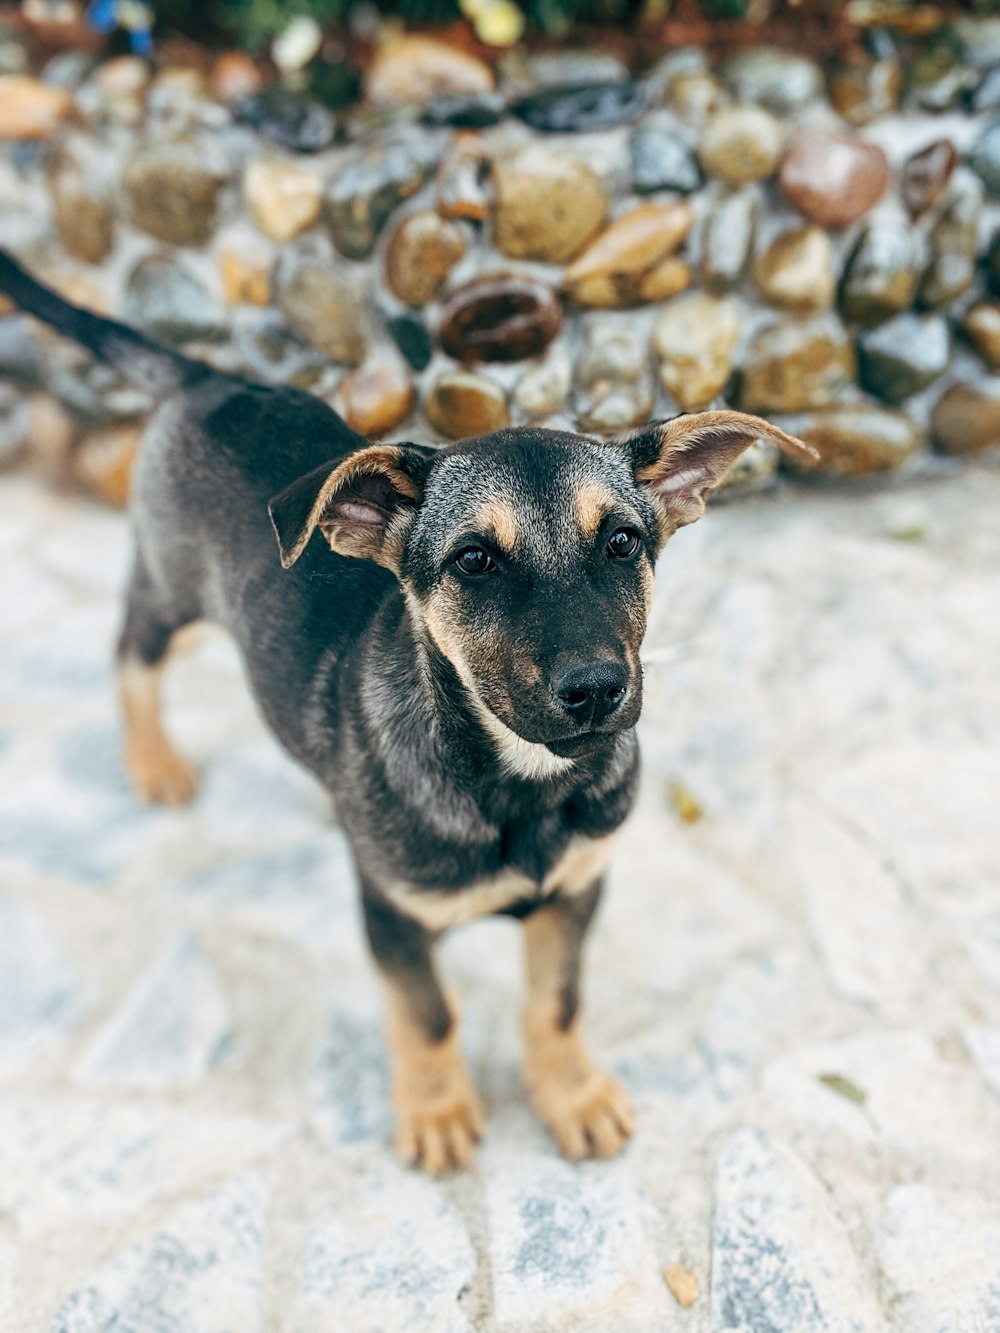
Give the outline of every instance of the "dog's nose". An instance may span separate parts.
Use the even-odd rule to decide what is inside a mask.
[[[555,687],[555,694],[562,709],[580,724],[597,725],[617,709],[626,698],[628,677],[624,666],[609,661],[600,661],[570,668],[562,676]]]

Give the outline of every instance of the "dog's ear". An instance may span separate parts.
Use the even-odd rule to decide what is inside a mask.
[[[653,423],[617,440],[629,452],[636,480],[651,497],[661,517],[661,531],[664,538],[677,528],[695,521],[704,514],[708,494],[719,482],[732,462],[754,441],[760,439],[771,441],[784,451],[800,458],[816,458],[815,450],[759,417],[735,411],[719,410],[680,416],[669,421]]]
[[[335,553],[372,560],[396,571],[407,517],[419,506],[436,451],[426,446],[408,445],[378,445],[361,449],[340,462],[324,465],[298,479],[271,501],[268,510],[278,541],[282,566],[287,570],[299,559],[317,526]]]

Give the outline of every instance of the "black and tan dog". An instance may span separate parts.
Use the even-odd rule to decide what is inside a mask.
[[[453,1012],[435,975],[431,949],[442,931],[485,914],[508,913],[524,921],[529,993],[524,1021],[525,1075],[536,1106],[567,1157],[613,1156],[632,1132],[629,1098],[587,1055],[577,1020],[581,947],[599,898],[613,837],[629,810],[637,778],[636,725],[643,697],[640,657],[658,552],[675,529],[702,516],[706,496],[741,450],[761,435],[798,454],[806,447],[760,419],[724,410],[683,417],[604,442],[536,428],[511,429],[437,449],[416,445],[369,445],[320,400],[298,390],[254,384],[182,358],[127,328],[65,303],[0,255],[0,287],[22,306],[161,396],[138,458],[133,487],[136,553],[119,652],[127,767],[143,799],[171,803],[191,798],[196,777],[160,727],[159,674],[175,631],[202,617],[226,626],[240,646],[256,700],[281,743],[333,793],[356,859],[368,936],[387,993],[400,1152],[433,1173],[468,1161],[483,1127],[482,1110],[459,1057]]]

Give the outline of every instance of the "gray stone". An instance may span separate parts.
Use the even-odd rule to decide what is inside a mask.
[[[228,165],[218,149],[212,143],[180,141],[143,148],[128,163],[121,179],[133,224],[159,239],[179,245],[198,245],[208,240],[214,229],[218,195],[229,173]]]
[[[840,292],[840,307],[846,318],[864,323],[876,323],[909,308],[914,299],[917,283],[913,237],[909,229],[891,222],[876,222],[867,227],[848,259]]]
[[[725,1142],[720,1156],[716,1183],[712,1266],[711,1333],[789,1333],[877,1333],[887,1327],[877,1304],[866,1288],[862,1270],[843,1223],[834,1212],[830,1196],[804,1164],[785,1149],[774,1146],[760,1130],[742,1128]]]
[[[27,316],[16,314],[0,318],[0,376],[35,385],[41,381],[45,367],[43,351],[31,320]]]
[[[585,348],[577,361],[575,407],[581,429],[601,433],[612,433],[648,419],[652,408],[654,391],[646,338],[640,331],[620,321],[596,319],[587,324]]]
[[[919,305],[925,309],[935,309],[949,304],[972,285],[976,272],[979,221],[982,215],[983,202],[981,190],[964,190],[950,203],[935,224],[930,235],[931,260],[923,275],[918,295]]]
[[[808,58],[777,47],[752,47],[743,50],[729,61],[724,72],[726,83],[738,99],[760,103],[778,114],[787,114],[798,111],[822,93],[824,80],[819,66]]]
[[[543,358],[525,370],[516,384],[513,395],[516,405],[531,418],[548,416],[561,410],[569,394],[572,376],[572,363],[567,350],[561,346],[553,346]]]
[[[629,135],[629,151],[631,160],[633,189],[640,194],[663,190],[671,190],[683,194],[688,194],[698,189],[702,183],[702,174],[694,153],[678,135],[668,128],[654,123],[637,126]]]
[[[714,292],[726,291],[737,285],[745,272],[753,245],[757,225],[758,199],[751,187],[744,187],[721,197],[708,216],[702,237],[702,281],[707,289]]]
[[[120,1330],[183,1330],[187,1333],[255,1333],[263,1329],[262,1262],[268,1188],[262,1176],[250,1175],[236,1178],[194,1202],[179,1207],[165,1217],[154,1234],[111,1258],[64,1301],[51,1325],[51,1333],[116,1333]]]
[[[166,946],[141,975],[75,1067],[76,1078],[83,1084],[106,1085],[151,1091],[185,1087],[196,1083],[212,1071],[232,1039],[231,1021],[226,996],[215,971],[195,937],[181,932]]]
[[[984,131],[974,144],[968,158],[969,164],[978,174],[992,195],[1000,194],[1000,121],[996,121]]]
[[[34,913],[13,900],[0,897],[0,1073],[9,1073],[29,1065],[64,1042],[75,1030],[89,1007],[89,996],[76,968]]]
[[[170,255],[149,255],[131,270],[126,281],[123,314],[125,320],[155,337],[175,344],[199,338],[210,337],[219,331],[223,319],[219,308],[201,279],[180,260]]]
[[[425,131],[422,135],[401,137],[358,152],[337,172],[326,200],[327,218],[334,241],[341,253],[350,259],[362,259],[370,255],[383,226],[396,206],[418,190],[436,166],[439,154],[436,138]]]
[[[347,277],[332,264],[307,256],[290,256],[279,272],[277,303],[289,326],[333,361],[349,366],[359,365],[364,358],[367,344],[367,316],[359,295]]]
[[[907,313],[902,314],[874,329],[863,332],[858,340],[859,378],[863,386],[887,401],[897,403],[931,384],[947,368],[951,355],[951,342],[947,324],[941,316],[933,315],[921,316]]]

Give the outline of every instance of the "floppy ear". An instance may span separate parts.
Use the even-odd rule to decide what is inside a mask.
[[[270,502],[268,509],[278,542],[282,567],[288,569],[298,560],[318,526],[335,553],[374,561],[395,571],[398,566],[406,520],[421,503],[424,485],[436,451],[422,446],[379,445],[362,449],[338,463],[326,464],[299,478]]]
[[[757,439],[769,440],[790,455],[805,458],[817,458],[815,450],[759,417],[731,410],[718,410],[680,416],[669,421],[654,423],[633,432],[619,441],[630,453],[637,482],[648,492],[661,515],[661,532],[664,539],[676,528],[693,522],[704,514],[708,494],[719,482],[732,462]]]

